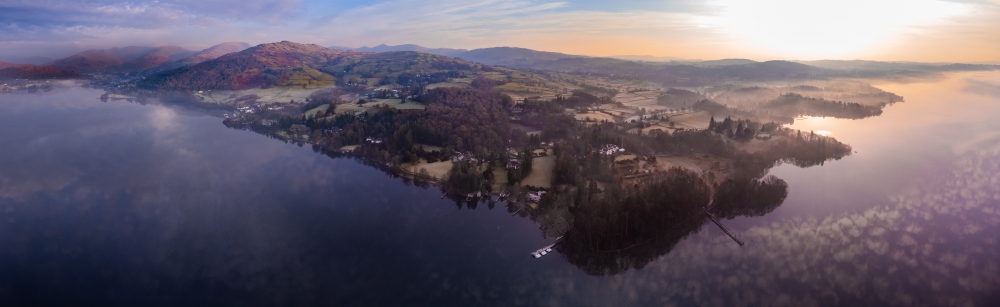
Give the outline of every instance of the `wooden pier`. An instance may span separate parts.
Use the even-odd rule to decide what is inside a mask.
[[[744,245],[744,242],[740,239],[727,228],[716,219],[714,215],[710,213],[706,207],[704,211],[711,221],[712,221],[721,229],[735,241],[740,245]]]
[[[558,241],[563,237],[558,237],[560,238],[557,238],[555,243],[553,243],[531,253],[531,256],[537,259],[551,252],[552,252],[552,247],[553,247],[560,242]]]

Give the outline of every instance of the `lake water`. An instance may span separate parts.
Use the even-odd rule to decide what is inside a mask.
[[[783,164],[770,172],[789,182],[789,196],[783,205],[767,216],[724,221],[748,243],[741,247],[710,223],[644,268],[612,276],[590,276],[555,254],[533,260],[527,253],[551,243],[531,220],[511,215],[502,203],[471,208],[440,197],[438,189],[417,186],[348,158],[334,158],[250,132],[228,129],[211,112],[180,107],[97,100],[102,92],[77,88],[0,96],[0,305],[163,306],[193,305],[232,306],[312,305],[357,306],[645,306],[675,305],[738,306],[934,306],[947,305],[996,306],[1000,297],[1000,73],[962,73],[931,82],[877,84],[907,100],[886,108],[883,116],[859,120],[813,118],[797,122],[792,128],[828,131],[858,153],[808,169]]]

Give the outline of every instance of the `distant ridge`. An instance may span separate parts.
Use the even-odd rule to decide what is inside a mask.
[[[51,66],[39,66],[31,64],[12,64],[4,62],[2,63],[11,64],[5,67],[4,64],[0,64],[0,80],[17,79],[70,79],[83,77],[81,74]]]
[[[332,49],[316,45],[284,41],[276,43],[261,44],[236,53],[232,53],[194,65],[161,72],[147,77],[137,84],[141,88],[179,90],[240,90],[258,87],[291,86],[306,88],[322,88],[338,83],[368,83],[375,79],[381,84],[415,85],[422,82],[428,84],[448,81],[454,78],[470,77],[489,68],[452,57],[415,51],[364,52]]]
[[[686,59],[677,57],[667,56],[636,55],[617,55],[608,57],[611,58],[632,61],[657,62],[698,62],[701,60]]]
[[[177,61],[187,65],[192,65],[217,58],[227,54],[242,51],[251,47],[249,44],[241,42],[228,42],[216,45],[203,50],[192,56]]]
[[[54,61],[53,66],[63,69],[79,72],[91,72],[120,66],[127,62],[137,59],[142,56],[155,50],[155,47],[147,47],[129,46],[131,47],[114,48],[103,50],[93,49],[81,52],[62,59]]]
[[[276,43],[261,44],[236,53],[232,53],[192,66],[175,69],[152,76],[141,82],[140,86],[147,88],[192,90],[203,89],[234,90],[265,86],[273,86],[300,79],[306,84],[329,83],[333,81],[332,77],[315,69],[337,59],[353,53],[349,51],[334,50],[314,44],[305,44],[283,41]]]
[[[3,61],[0,61],[0,69],[3,69],[15,66],[18,64],[15,64]]]
[[[251,47],[249,44],[241,42],[226,42],[205,49],[195,54],[163,65],[156,68],[163,70],[167,70],[187,66],[195,65],[206,61],[215,59],[227,54],[238,52],[242,51]]]
[[[429,48],[412,44],[397,45],[393,46],[383,44],[373,47],[366,47],[354,48],[339,46],[330,46],[328,49],[367,52],[415,51],[460,58],[464,60],[490,65],[499,65],[523,67],[537,62],[550,61],[567,58],[582,58],[585,56],[572,55],[554,52],[537,51],[531,49],[515,47],[494,47],[469,50],[462,49],[440,48]]]
[[[747,59],[721,59],[719,60],[709,60],[696,62],[695,64],[701,66],[720,66],[741,65],[747,64],[760,63],[759,62]]]
[[[152,68],[168,62],[175,61],[192,55],[196,52],[175,46],[147,47],[131,46],[122,48],[114,48],[103,50],[92,49],[72,55],[72,56],[54,61],[52,66],[67,70],[84,73],[103,71],[119,72],[124,71],[137,71]]]
[[[843,70],[870,70],[893,71],[958,71],[981,70],[992,70],[1000,68],[1000,66],[985,64],[934,63],[898,62],[885,62],[862,60],[817,60],[815,61],[795,61],[798,63],[830,69]]]
[[[412,44],[408,44],[393,46],[383,44],[373,47],[362,47],[353,49],[353,51],[368,52],[377,52],[400,51],[415,51],[428,53],[448,56],[452,56],[469,51],[464,49],[438,48],[429,48]]]
[[[584,56],[572,55],[554,52],[538,51],[526,48],[512,47],[494,47],[488,48],[475,49],[454,56],[470,61],[493,65],[501,65],[517,67],[526,67],[539,62],[553,61],[570,58],[587,58]]]
[[[197,52],[176,46],[164,46],[155,48],[155,49],[139,58],[124,64],[122,68],[125,70],[134,70],[132,71],[144,70],[156,67],[166,63],[176,61],[191,56]]]
[[[12,64],[24,64],[45,65],[54,61],[54,59],[52,58],[41,56],[7,56],[2,58],[4,62],[5,61]]]

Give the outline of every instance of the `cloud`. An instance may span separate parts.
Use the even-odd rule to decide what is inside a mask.
[[[638,46],[656,47],[681,46],[711,35],[695,24],[695,13],[647,10],[601,11],[576,9],[573,3],[555,2],[538,2],[514,0],[499,0],[477,3],[449,0],[426,2],[411,0],[398,0],[349,10],[320,18],[314,24],[321,34],[309,37],[324,44],[355,45],[417,43],[433,46],[472,48],[500,46],[514,46],[581,54],[600,54],[607,55],[632,51]]]
[[[212,23],[224,20],[233,20],[281,24],[285,18],[298,17],[302,1],[256,0],[234,1],[228,0],[132,1],[68,1],[48,0],[36,1],[14,0],[0,4],[0,23],[19,25],[23,27],[41,26],[46,27],[111,27],[149,29],[193,23]]]
[[[1000,97],[1000,83],[996,83],[978,79],[969,78],[965,80],[966,84],[965,90],[977,94],[996,97]]]
[[[51,53],[55,49],[81,49],[146,44],[175,44],[198,49],[224,41],[244,41],[252,44],[284,40],[331,45],[352,46],[413,43],[433,47],[472,48],[512,46],[577,54],[605,56],[627,54],[641,54],[695,58],[745,57],[758,59],[832,57],[853,57],[871,59],[955,61],[996,61],[1000,53],[1000,40],[995,39],[1000,27],[1000,8],[995,0],[971,1],[920,0],[912,3],[898,0],[834,2],[824,1],[808,4],[790,0],[732,1],[628,1],[611,3],[592,1],[501,0],[473,1],[445,0],[432,1],[402,0],[329,2],[260,0],[236,1],[209,0],[143,1],[92,0],[83,2],[44,0],[34,1],[14,0],[0,3],[0,53],[21,54]],[[768,11],[767,4],[788,4]]]

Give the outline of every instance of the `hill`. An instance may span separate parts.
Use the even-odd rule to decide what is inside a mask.
[[[0,64],[0,80],[15,79],[64,79],[81,78],[83,76],[74,72],[50,66],[40,66],[28,64],[15,64],[2,69],[2,64]]]
[[[798,63],[829,69],[863,71],[879,71],[902,72],[908,71],[917,72],[932,72],[965,71],[994,70],[1000,68],[1000,66],[983,64],[932,63],[896,62],[884,62],[860,60],[817,60],[815,61],[798,61]]]
[[[92,49],[75,54],[69,57],[57,60],[53,62],[52,66],[67,70],[78,72],[92,72],[117,68],[128,62],[134,61],[158,49],[154,47],[145,47],[131,46],[122,48],[113,48],[105,50]]]
[[[514,67],[530,68],[532,66],[544,62],[570,58],[585,58],[582,56],[572,55],[554,52],[537,51],[531,49],[512,47],[495,47],[489,48],[476,49],[453,55],[454,56],[468,61],[477,62],[490,65],[500,65]]]
[[[206,61],[215,59],[224,55],[245,50],[251,47],[249,44],[241,42],[225,42],[205,49],[189,57],[178,60],[173,64],[180,66],[188,66],[198,64]]]
[[[15,64],[24,64],[45,65],[54,61],[54,59],[49,57],[39,56],[23,56],[7,55],[0,58],[4,61]]]
[[[163,47],[158,47],[136,59],[123,64],[121,69],[127,71],[139,71],[157,67],[163,64],[176,61],[194,55],[196,52],[176,46],[161,46]]]
[[[694,64],[701,66],[718,66],[741,65],[759,63],[756,61],[745,59],[722,59],[718,60],[713,60],[701,61]]]
[[[3,69],[15,66],[18,64],[15,64],[3,61],[0,61],[0,69]]]
[[[196,90],[235,90],[305,82],[305,86],[319,86],[333,81],[332,77],[315,69],[317,67],[325,66],[338,59],[353,53],[346,51],[337,51],[316,45],[307,45],[284,41],[278,43],[262,44],[237,53],[233,53],[189,67],[183,67],[154,75],[142,81],[138,85],[144,88]]]
[[[433,54],[449,56],[453,56],[469,51],[464,49],[440,48],[429,48],[412,44],[408,44],[392,46],[383,44],[373,47],[364,47],[348,49],[352,51],[367,52],[379,52],[402,51],[415,51]],[[336,49],[335,47],[331,47],[331,49]]]
[[[820,68],[798,63],[786,61],[768,61],[764,62],[756,62],[738,65],[731,65],[723,66],[717,69],[723,75],[729,77],[734,77],[749,80],[764,80],[794,78],[803,78],[828,72],[827,70]]]
[[[516,47],[499,47],[483,48],[470,50],[446,48],[429,48],[417,45],[409,44],[393,46],[383,44],[373,47],[366,47],[354,48],[339,46],[331,46],[327,48],[338,50],[368,52],[416,51],[426,53],[460,58],[467,61],[491,65],[499,65],[524,68],[530,68],[534,65],[550,61],[569,58],[584,58],[586,57],[553,52],[548,52]]]
[[[667,56],[636,55],[616,55],[614,56],[608,56],[611,58],[632,61],[657,62],[695,62],[699,60],[686,59],[677,57]]]
[[[410,85],[446,82],[454,78],[470,77],[477,72],[487,69],[480,65],[445,56],[413,51],[396,51],[376,53],[334,50],[316,45],[308,45],[285,41],[277,43],[259,45],[237,53],[230,54],[189,67],[180,68],[153,75],[140,82],[139,87],[154,89],[205,90],[238,90],[256,87],[285,86],[301,86],[305,88],[319,88],[334,84],[368,87],[393,84]]]

